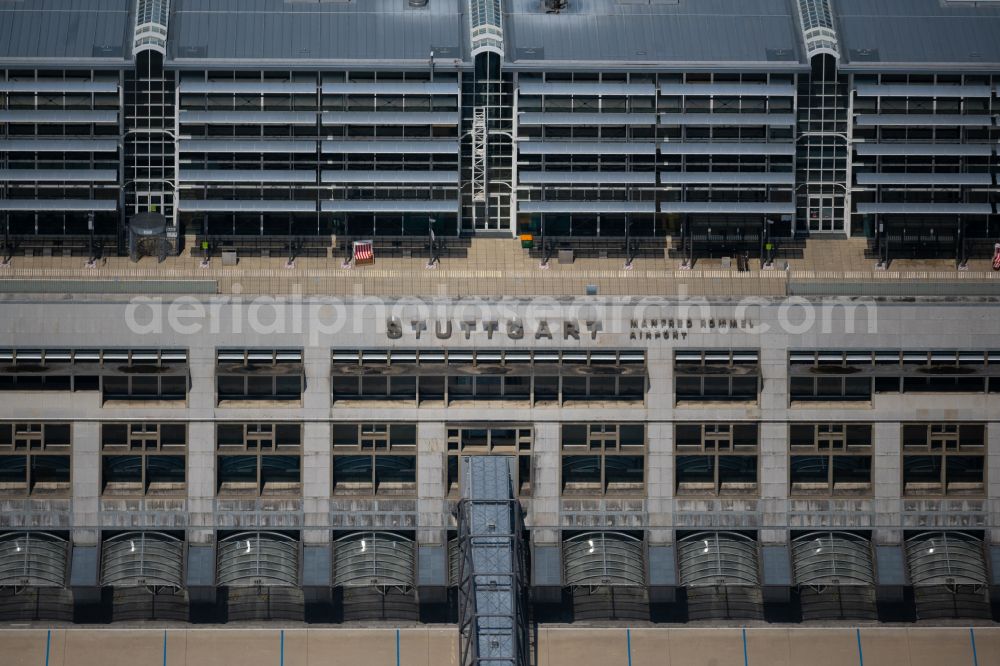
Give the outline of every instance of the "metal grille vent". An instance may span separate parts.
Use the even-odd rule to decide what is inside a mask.
[[[66,540],[51,534],[39,532],[17,532],[0,535],[0,587],[63,587],[66,579],[68,556],[68,544]]]
[[[960,532],[929,532],[918,535],[907,540],[905,546],[911,581],[914,587],[937,585],[957,586],[961,585],[984,586],[988,580],[982,539]]]
[[[114,536],[104,540],[102,547],[102,585],[118,587],[165,587],[181,589],[183,580],[183,541],[173,536],[157,532],[132,532]]]
[[[461,565],[462,553],[458,538],[448,541],[449,586],[456,587],[460,584],[461,574]]]
[[[412,539],[395,534],[383,532],[364,532],[351,534],[336,540],[333,545],[333,578],[335,587],[356,587],[394,588],[406,591],[413,587],[415,580],[415,545]]]
[[[874,567],[870,542],[865,538],[848,533],[834,532],[819,532],[803,535],[793,540],[792,551],[795,579],[798,585],[820,588],[827,586],[862,586],[875,584]]]
[[[218,585],[234,587],[270,586],[283,587],[293,587],[298,585],[299,545],[297,540],[287,535],[269,532],[247,532],[230,536],[220,540],[217,567]]]
[[[642,540],[626,534],[614,532],[593,532],[572,536],[563,542],[563,553],[566,584],[572,586],[645,586],[645,570]]]
[[[757,586],[759,582],[758,547],[755,539],[738,533],[724,532],[702,532],[685,537],[678,542],[680,579],[684,587],[734,586]]]

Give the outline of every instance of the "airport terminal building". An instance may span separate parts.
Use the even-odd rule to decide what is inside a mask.
[[[371,643],[401,664],[487,666],[720,663],[712,652],[690,659],[664,644],[716,645],[697,631],[750,625],[721,641],[744,662],[841,665],[809,628],[852,627],[838,642],[861,655],[876,631],[916,623],[907,641],[936,636],[928,624],[961,626],[961,635],[911,649],[913,659],[958,640],[978,666],[1000,650],[1000,581],[1000,280],[984,260],[1000,241],[1000,2],[942,0],[0,0],[0,624],[0,648],[57,660],[86,623],[157,626],[156,637],[100,629],[89,653],[129,635],[152,645],[150,662],[172,666],[226,662],[202,631],[282,632],[306,626],[329,645],[290,666]],[[796,624],[785,661],[766,659],[756,629]],[[372,240],[377,267],[349,261],[356,240]],[[15,623],[72,627],[34,634],[22,652]],[[247,633],[245,666],[273,663]],[[595,631],[589,640],[552,637],[571,623]],[[160,262],[137,257],[152,237]],[[174,658],[182,631],[194,657]],[[406,629],[440,633],[409,644]]]
[[[0,549],[5,616],[85,613],[92,619],[295,620],[317,622],[448,617],[469,577],[463,564],[465,519],[480,492],[518,518],[490,521],[492,538],[510,538],[516,557],[504,565],[525,584],[535,616],[555,620],[897,619],[990,618],[1000,555],[1000,422],[1000,357],[995,304],[978,302],[783,303],[779,301],[686,303],[664,298],[359,302],[308,299],[287,307],[188,297],[186,301],[83,299],[68,303],[6,302],[0,354],[0,463],[4,491]]]

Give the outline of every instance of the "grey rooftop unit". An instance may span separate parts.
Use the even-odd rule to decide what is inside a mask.
[[[563,543],[563,555],[566,585],[591,587],[610,586],[622,586],[641,587],[645,585],[646,581],[642,539],[627,534],[616,532],[591,532],[568,537]]]
[[[285,534],[272,532],[245,532],[228,536],[219,541],[217,561],[217,582],[219,586],[242,587],[294,587],[298,585],[299,558],[299,542],[294,538]]]
[[[727,532],[701,532],[684,537],[678,542],[680,580],[683,587],[742,586],[756,586],[760,584],[758,545],[755,539],[739,533]]]
[[[960,585],[985,586],[988,580],[983,541],[979,538],[965,532],[926,532],[907,539],[905,548],[911,583],[915,587],[938,585],[956,586]]]
[[[102,545],[101,584],[106,587],[144,587],[180,589],[183,585],[184,542],[179,538],[159,532],[138,531],[116,535],[105,539]]]
[[[67,583],[69,543],[65,539],[53,534],[42,532],[9,532],[0,536],[0,587],[39,587],[62,588]]]
[[[376,588],[395,588],[405,592],[415,585],[416,544],[411,538],[389,532],[365,532],[350,534],[333,541],[333,586],[348,588],[369,587]]]
[[[794,539],[792,545],[792,554],[795,582],[801,586],[821,587],[828,586],[875,586],[875,575],[871,544],[869,540],[853,534],[840,532],[817,532],[799,536]]]

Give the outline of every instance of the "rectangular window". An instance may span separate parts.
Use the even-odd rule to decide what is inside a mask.
[[[641,424],[620,424],[599,423],[595,424],[563,424],[561,435],[562,495],[610,495],[643,496],[645,489],[645,426]]]
[[[790,473],[791,494],[827,496],[838,495],[865,495],[871,493],[872,437],[872,426],[868,424],[805,423],[789,425]]]
[[[754,351],[714,350],[710,351],[684,350],[675,352],[674,363],[676,401],[757,401],[760,383],[760,370],[758,353]]]
[[[289,496],[296,497],[301,495],[301,460],[302,426],[296,423],[218,423],[217,427],[217,491],[220,496]]]
[[[873,393],[979,393],[1000,391],[1000,353],[971,350],[964,351],[900,350],[865,351],[826,350],[822,351],[794,351],[790,353],[789,380],[789,393],[792,401],[854,400],[870,401]]]
[[[816,351],[796,351],[790,353],[789,374],[789,393],[791,401],[871,401],[873,378],[872,352]]]
[[[986,428],[984,424],[965,423],[961,424],[948,423],[926,424],[920,423],[902,425],[903,489],[905,495],[944,495],[948,496],[983,495],[985,488]]]
[[[336,423],[332,425],[333,469],[333,494],[345,496],[416,496],[416,423]]]
[[[421,403],[478,400],[505,401],[525,401],[531,403],[569,403],[602,400],[643,403],[646,389],[647,377],[644,353],[627,351],[486,351],[334,350],[332,354],[331,386],[334,400],[406,400]]]
[[[180,349],[0,349],[0,390],[33,391],[82,391],[101,390],[102,401],[147,399],[164,400],[184,400],[187,394],[189,373],[187,351]]]
[[[216,376],[218,400],[251,401],[300,401],[305,381],[301,350],[287,349],[223,349],[218,351]]]
[[[70,495],[70,472],[71,428],[69,424],[47,423],[19,423],[0,423],[0,496],[13,497],[65,497]]]
[[[106,496],[184,496],[186,491],[186,465],[187,431],[186,424],[174,423],[104,423],[101,427],[102,475],[101,482],[102,494]]]
[[[677,495],[714,496],[751,496],[757,494],[758,423],[710,423],[704,424],[692,423],[682,424],[675,424],[675,462]]]
[[[515,493],[520,497],[529,497],[532,491],[532,463],[531,456],[533,437],[533,429],[529,426],[518,424],[472,424],[468,425],[449,425],[447,431],[447,461],[446,479],[448,495],[457,496],[460,491],[460,457],[464,455],[501,455],[515,457],[515,463],[513,472]]]

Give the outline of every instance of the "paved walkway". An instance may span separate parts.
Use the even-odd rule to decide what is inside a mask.
[[[213,259],[209,268],[201,268],[199,259],[188,256],[172,257],[159,264],[152,257],[133,264],[126,258],[109,258],[93,269],[86,269],[82,258],[56,257],[15,257],[9,267],[0,268],[0,291],[4,280],[215,280],[221,294],[376,296],[584,296],[592,285],[600,296],[683,295],[706,296],[785,295],[788,281],[850,282],[854,283],[977,282],[988,281],[1000,290],[1000,273],[992,272],[989,260],[971,261],[969,271],[959,273],[951,260],[895,260],[888,271],[874,271],[874,260],[864,258],[864,239],[809,241],[801,259],[777,261],[775,270],[761,271],[756,260],[751,260],[752,271],[742,273],[723,269],[720,259],[700,259],[692,271],[679,270],[680,260],[662,258],[636,259],[631,270],[625,270],[621,259],[579,259],[571,264],[560,264],[553,258],[546,270],[512,239],[474,239],[465,259],[444,259],[436,269],[426,269],[426,259],[376,259],[376,265],[344,269],[340,259],[299,258],[293,268],[285,268],[285,258],[242,258],[236,267],[223,267],[220,258]]]

